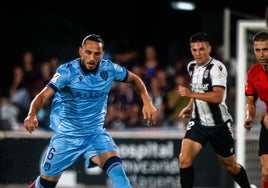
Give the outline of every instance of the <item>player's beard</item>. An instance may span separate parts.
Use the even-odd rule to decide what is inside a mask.
[[[89,71],[94,71],[95,70],[97,66],[95,62],[93,61],[89,62],[88,61],[85,65],[86,69]]]
[[[80,64],[82,68],[85,72],[95,72],[97,70],[99,63],[97,63],[93,61],[83,62],[81,60]]]

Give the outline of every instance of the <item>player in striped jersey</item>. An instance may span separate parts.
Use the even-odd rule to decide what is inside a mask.
[[[190,75],[190,87],[178,86],[178,91],[180,95],[190,97],[191,99],[187,106],[180,112],[179,117],[183,118],[187,117],[191,118],[187,126],[185,136],[182,141],[181,149],[179,157],[179,163],[181,179],[181,188],[192,188],[194,185],[194,172],[193,161],[197,155],[207,143],[211,144],[217,154],[220,161],[228,172],[229,172],[237,183],[243,188],[250,188],[250,186],[246,171],[235,159],[235,152],[234,141],[231,126],[232,118],[228,111],[225,101],[226,97],[227,73],[225,65],[221,62],[215,59],[210,56],[211,50],[211,45],[207,34],[202,32],[194,34],[190,38],[190,49],[194,60],[189,63],[187,68]]]

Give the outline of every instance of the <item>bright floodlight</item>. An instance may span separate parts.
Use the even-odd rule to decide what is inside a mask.
[[[176,2],[171,2],[171,7],[176,10],[180,10],[191,11],[195,9],[195,4],[191,2],[181,1],[174,1]]]

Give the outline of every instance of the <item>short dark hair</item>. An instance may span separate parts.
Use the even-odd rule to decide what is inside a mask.
[[[103,49],[104,47],[104,42],[101,36],[97,34],[91,34],[87,35],[82,41],[82,45],[81,43],[82,47],[85,43],[85,42],[89,40],[97,42],[102,43]]]
[[[190,37],[189,43],[190,41],[190,43],[201,42],[206,42],[210,43],[210,40],[207,33],[203,32],[199,32],[194,34]]]
[[[268,40],[268,32],[264,31],[263,31],[256,33],[253,37],[253,42],[258,41],[264,41]]]

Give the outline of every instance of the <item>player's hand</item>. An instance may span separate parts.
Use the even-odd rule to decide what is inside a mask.
[[[159,112],[152,104],[150,105],[144,105],[143,108],[142,113],[143,111],[144,120],[146,123],[148,127],[155,125],[159,124],[158,123],[159,117]]]
[[[38,121],[36,116],[27,116],[24,121],[24,126],[26,130],[30,133],[32,133],[38,126]]]
[[[192,109],[188,107],[186,107],[183,109],[182,110],[179,114],[178,117],[183,118],[190,118],[192,113]]]
[[[244,128],[248,131],[250,131],[252,127],[252,123],[253,119],[251,118],[246,118],[245,122],[244,123]]]
[[[191,90],[187,87],[182,86],[178,86],[178,90],[177,90],[180,96],[190,96]]]

